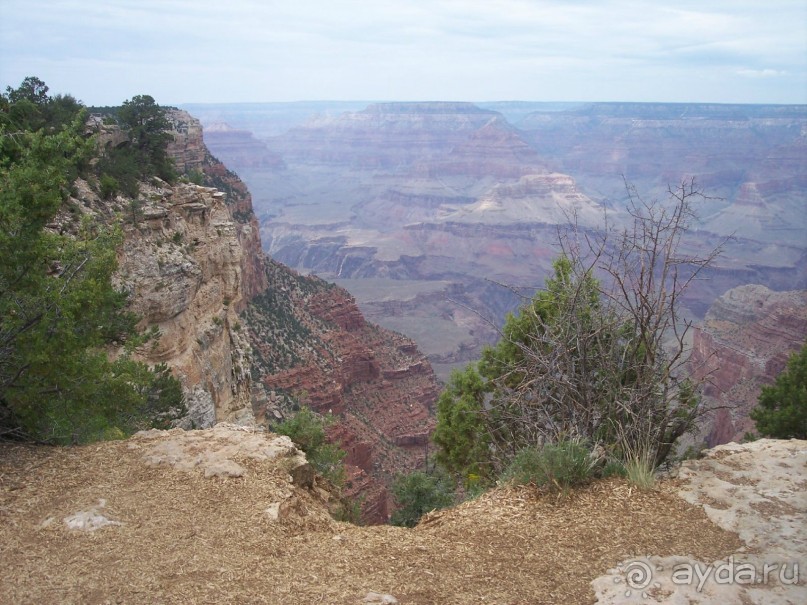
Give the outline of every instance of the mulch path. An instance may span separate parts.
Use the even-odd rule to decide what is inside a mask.
[[[296,488],[294,510],[282,521],[270,521],[264,510],[290,491],[287,475],[270,462],[238,460],[249,471],[239,479],[204,478],[202,473],[147,466],[127,442],[111,442],[63,449],[0,444],[0,603],[182,603],[359,604],[369,591],[392,594],[403,604],[488,604],[594,603],[590,582],[630,556],[685,554],[704,561],[723,559],[743,545],[736,535],[718,528],[696,507],[675,496],[669,484],[644,493],[618,479],[600,481],[565,495],[547,495],[530,488],[499,488],[453,509],[431,513],[413,530],[387,526],[359,527],[330,520],[320,499]],[[93,506],[120,524],[91,532],[68,531],[62,518]]]

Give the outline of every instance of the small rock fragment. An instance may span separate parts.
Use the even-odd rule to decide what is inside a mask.
[[[378,603],[386,605],[397,605],[399,602],[395,597],[389,594],[373,592],[372,591],[367,594],[363,600],[364,603]]]
[[[280,503],[276,502],[269,505],[264,511],[269,520],[274,521],[279,520],[279,515]]]

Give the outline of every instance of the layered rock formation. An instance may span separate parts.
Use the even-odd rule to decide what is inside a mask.
[[[204,142],[200,122],[185,111],[170,110],[168,116],[174,127],[174,140],[169,146],[168,152],[174,160],[178,170],[186,172],[202,171],[206,182],[226,194],[223,199],[231,216],[242,251],[241,262],[243,297],[234,304],[239,312],[245,308],[246,302],[268,286],[263,268],[263,255],[258,221],[253,212],[251,195],[245,184],[230,170],[216,158],[212,156]]]
[[[138,221],[126,225],[124,243],[119,262],[118,280],[130,294],[130,308],[140,316],[143,328],[157,327],[161,333],[159,339],[138,354],[149,363],[166,362],[183,383],[189,410],[188,426],[207,427],[218,421],[250,421],[252,417],[249,382],[250,345],[234,327],[238,324],[237,308],[246,304],[242,273],[244,250],[239,242],[237,230],[225,201],[225,194],[215,189],[190,184],[143,188],[144,200]]]
[[[85,207],[96,214],[109,215],[117,211],[128,217],[124,224],[125,240],[120,254],[117,281],[130,293],[130,308],[141,317],[141,327],[159,329],[160,338],[136,353],[140,358],[150,363],[166,363],[182,383],[189,412],[182,425],[189,427],[206,427],[220,421],[253,422],[250,392],[250,345],[239,325],[238,313],[256,293],[266,288],[267,284],[263,270],[259,231],[246,186],[209,154],[203,142],[201,124],[184,111],[170,110],[167,116],[173,128],[173,140],[168,149],[179,173],[204,173],[207,181],[217,187],[208,187],[182,182],[172,186],[158,180],[143,184],[137,200],[100,201],[88,186],[82,189]],[[101,135],[107,138],[116,136],[112,131]]]
[[[279,170],[285,169],[285,164],[279,155],[268,150],[265,144],[256,139],[249,131],[234,128],[224,123],[215,123],[207,126],[204,130],[204,139],[211,147],[215,148],[217,157],[227,165],[236,165],[252,169]]]
[[[755,428],[748,415],[756,405],[762,385],[771,383],[784,368],[789,356],[803,345],[807,339],[807,291],[774,292],[760,285],[747,285],[730,290],[717,299],[709,310],[703,323],[695,330],[690,367],[697,378],[706,378],[704,394],[706,405],[722,407],[710,415],[704,428],[706,444],[710,446],[741,440],[745,433]]]
[[[168,111],[174,138],[169,150],[179,172],[220,171],[225,178],[219,180],[220,188],[201,186],[182,180],[173,186],[155,177],[140,184],[138,198],[101,199],[91,184],[79,179],[75,184],[76,197],[67,204],[59,220],[64,224],[59,229],[74,230],[82,213],[91,215],[102,223],[120,224],[124,238],[118,259],[117,284],[129,294],[129,309],[139,316],[141,329],[154,330],[160,335],[134,352],[136,357],[150,364],[165,363],[181,381],[189,413],[182,423],[186,427],[208,427],[219,421],[253,423],[250,393],[250,348],[248,340],[237,330],[239,314],[255,291],[267,286],[262,271],[259,233],[244,185],[212,158],[203,143],[201,124],[183,111]],[[122,146],[129,142],[118,128],[96,120],[89,122],[101,145]],[[241,206],[245,209],[241,216],[234,210]]]
[[[388,488],[396,473],[412,470],[424,464],[430,433],[434,425],[432,409],[438,393],[438,385],[429,364],[411,340],[366,322],[352,297],[344,290],[316,278],[301,276],[270,260],[266,268],[272,287],[254,299],[243,316],[254,348],[253,377],[256,383],[257,416],[274,421],[283,417],[287,410],[299,402],[319,412],[334,414],[337,420],[329,435],[345,449],[348,474],[347,494],[363,500],[363,517],[369,522],[382,522],[388,518],[392,504]]]

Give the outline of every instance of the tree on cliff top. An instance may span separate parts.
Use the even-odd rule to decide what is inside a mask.
[[[807,439],[807,343],[799,351],[791,355],[784,370],[778,375],[773,385],[763,386],[758,401],[758,406],[752,410],[750,416],[755,422],[758,431],[765,436],[783,439]]]
[[[167,150],[169,144],[172,139],[170,123],[166,116],[166,112],[150,95],[137,95],[126,101],[119,107],[94,109],[117,121],[120,128],[128,137],[128,143],[102,150],[102,156],[96,164],[96,172],[99,176],[102,196],[106,199],[112,198],[120,192],[131,198],[137,198],[139,191],[139,182],[152,176],[157,176],[168,182],[173,182],[176,176],[175,168]]]
[[[109,434],[120,434],[166,420],[175,412],[182,412],[182,394],[178,384],[164,366],[153,370],[123,354],[112,362],[107,355],[107,347],[134,346],[143,340],[135,328],[137,318],[125,310],[127,295],[113,287],[111,279],[117,265],[116,249],[122,238],[119,230],[85,221],[76,235],[65,235],[51,227],[69,193],[76,175],[85,172],[96,145],[84,136],[85,114],[80,108],[60,121],[55,118],[68,104],[48,98],[45,84],[27,78],[20,90],[3,95],[0,101],[0,435],[56,442],[88,441]]]
[[[165,109],[158,105],[150,95],[136,95],[130,100],[125,101],[117,112],[121,127],[127,131],[132,145],[139,152],[137,156],[140,163],[141,177],[156,175],[167,181],[172,181],[176,176],[172,162],[167,152],[167,145],[172,139],[170,132],[171,126],[166,116]]]

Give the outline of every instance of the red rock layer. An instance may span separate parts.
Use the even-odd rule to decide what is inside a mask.
[[[742,439],[745,433],[754,430],[754,424],[748,415],[756,405],[762,384],[771,384],[785,366],[788,357],[802,346],[807,338],[807,291],[774,292],[760,285],[748,285],[731,289],[715,301],[701,326],[695,331],[690,365],[695,377],[707,377],[704,395],[706,404],[724,406],[709,417],[705,428],[707,446],[712,446]]]
[[[333,413],[338,421],[329,436],[346,451],[348,471],[347,496],[362,498],[363,520],[376,523],[386,521],[393,507],[388,488],[398,473],[414,470],[423,464],[428,453],[429,436],[434,426],[433,407],[440,389],[429,363],[410,339],[366,322],[352,297],[344,290],[312,277],[304,277],[271,260],[267,267],[271,291],[258,296],[244,314],[255,356],[253,375],[271,396],[266,397],[267,404],[255,411],[258,417],[273,417],[284,399],[293,399],[321,413]]]

